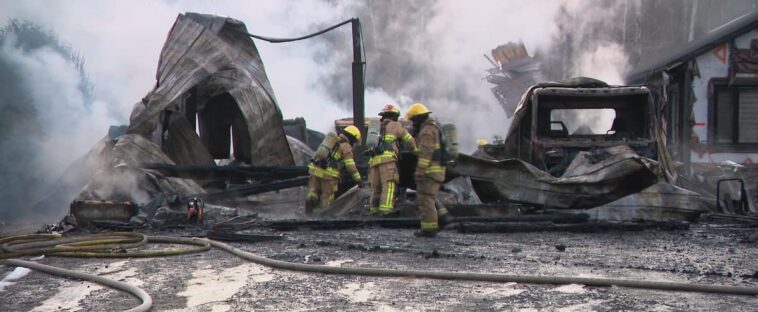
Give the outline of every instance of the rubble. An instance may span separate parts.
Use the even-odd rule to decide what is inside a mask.
[[[162,152],[159,146],[140,135],[132,134],[127,134],[119,137],[116,141],[102,142],[103,149],[94,149],[89,153],[94,153],[93,157],[100,159],[102,167],[93,173],[88,184],[81,191],[75,200],[102,200],[125,201],[142,204],[148,202],[159,194],[176,197],[181,194],[203,193],[203,189],[195,180],[167,177],[144,168],[145,166],[155,164],[164,164],[171,165],[175,164],[169,157]]]
[[[448,193],[453,195],[455,203],[460,204],[476,205],[482,203],[477,194],[472,184],[470,177],[466,176],[462,176],[451,180],[444,184],[443,192]]]
[[[517,43],[511,42],[500,46],[490,51],[494,61],[486,57],[494,67],[488,70],[486,81],[496,85],[491,90],[496,98],[502,106],[508,117],[512,117],[515,110],[524,92],[531,86],[543,81],[543,77],[541,69],[541,63],[528,55],[526,48],[522,42]]]
[[[151,219],[170,223],[183,217],[182,202],[193,195],[239,209],[270,209],[285,202],[296,202],[294,209],[283,214],[299,216],[300,200],[307,177],[305,168],[321,135],[307,128],[304,118],[283,121],[261,60],[242,23],[234,19],[193,13],[179,15],[162,50],[156,77],[156,86],[134,108],[125,133],[116,128],[85,157],[97,165],[76,200],[111,200],[132,202],[142,207],[138,224]],[[482,146],[473,156],[463,155],[448,170],[447,182],[437,200],[456,214],[470,216],[503,216],[555,209],[575,212],[587,211],[593,220],[605,221],[658,220],[694,220],[703,212],[717,212],[709,195],[679,187],[693,180],[679,172],[664,146],[662,128],[654,113],[654,95],[645,87],[612,86],[595,79],[580,77],[560,82],[540,82],[540,64],[529,55],[522,43],[510,43],[492,51],[496,68],[490,71],[489,81],[498,84],[494,93],[514,116],[504,141]],[[345,182],[334,204],[316,213],[319,218],[365,218],[368,192]],[[412,169],[416,157],[405,152],[401,161],[401,187],[413,189]],[[398,204],[400,216],[414,216],[413,193],[402,188]],[[272,203],[252,202],[251,195],[286,189],[290,200],[274,200],[282,194],[264,195]],[[504,87],[527,90],[517,97],[504,93]],[[600,111],[606,115],[588,119],[583,110]],[[337,128],[351,122],[350,118],[334,121]],[[724,207],[734,207],[732,200],[725,200]]]
[[[556,178],[519,159],[509,159],[498,161],[490,161],[463,155],[459,157],[458,165],[449,169],[452,175],[470,177],[478,194],[482,197],[498,199],[502,201],[556,208],[592,208],[640,191],[656,182],[655,164],[635,154],[615,154],[613,159],[602,163],[599,168],[584,175]]]
[[[550,209],[585,209],[596,220],[614,221],[635,220],[695,220],[700,214],[713,210],[713,204],[700,194],[675,186],[678,174],[662,141],[662,130],[653,113],[653,97],[645,87],[612,87],[601,81],[579,77],[568,81],[541,83],[528,89],[517,108],[504,144],[486,145],[477,151],[477,158],[465,157],[451,170],[452,174],[471,176],[478,193],[484,198],[540,206]],[[594,119],[582,110],[607,113],[598,117],[610,118],[612,122]]]
[[[218,194],[217,189],[226,187],[204,177],[166,176],[156,166],[195,166],[211,168],[217,166],[216,160],[225,158],[230,166],[294,166],[296,158],[298,164],[304,165],[312,150],[296,140],[286,138],[282,123],[282,117],[259,55],[242,22],[230,18],[193,13],[179,14],[162,50],[156,75],[156,86],[134,108],[125,133],[114,132],[114,137],[106,137],[92,149],[86,159],[96,159],[88,172],[89,180],[75,200],[106,200],[127,201],[142,206],[161,198],[157,206],[148,210],[164,214],[181,213],[181,201],[188,196],[207,193]],[[234,189],[239,196],[260,192],[262,186],[253,186],[254,190],[246,189]]]
[[[567,275],[587,279],[621,275],[628,282],[644,279],[717,281],[719,285],[752,285],[757,271],[750,260],[753,235],[736,228],[700,228],[691,221],[745,221],[744,229],[756,226],[755,205],[743,187],[727,184],[722,190],[711,188],[728,179],[747,179],[742,165],[724,162],[716,170],[687,175],[669,156],[650,90],[644,87],[621,87],[586,78],[532,85],[513,109],[513,122],[504,142],[483,146],[473,155],[462,155],[448,167],[448,178],[436,200],[455,217],[437,238],[415,239],[401,229],[418,227],[412,177],[403,176],[396,213],[383,219],[367,215],[368,189],[351,187],[331,204],[304,221],[302,205],[308,164],[319,136],[305,127],[305,119],[283,122],[260,58],[242,23],[229,18],[189,13],[179,16],[162,51],[155,88],[134,108],[130,124],[122,131],[114,129],[77,165],[87,169],[89,180],[70,209],[81,224],[113,229],[149,223],[172,226],[173,234],[257,244],[256,253],[289,269],[300,263],[312,264],[313,272],[332,266],[392,266],[420,270],[434,265],[437,274],[460,274],[460,267],[528,276],[537,273],[532,281],[505,284],[507,289],[479,291],[481,285],[387,279],[368,282],[353,275],[297,275],[220,258],[217,251],[169,260],[110,262],[132,277],[143,272],[145,286],[158,295],[155,309],[251,309],[278,310],[322,306],[365,310],[405,308],[425,309],[447,303],[452,310],[478,310],[499,302],[495,309],[536,306],[542,309],[647,309],[655,302],[655,309],[728,308],[739,309],[752,306],[753,298],[697,297],[679,294],[646,294],[643,302],[628,289],[613,287],[600,289],[579,283],[566,286],[525,286],[535,279]],[[514,105],[514,95],[503,87],[540,81],[539,64],[527,54],[523,44],[509,44],[492,51],[497,67],[487,80],[498,85],[493,91],[504,106]],[[615,115],[599,133],[577,109],[610,110]],[[52,296],[54,300],[38,308],[50,308],[60,301],[49,288],[34,292],[23,284],[20,293],[36,302]],[[189,223],[185,204],[196,199],[209,201],[202,209],[209,217]],[[110,306],[89,300],[79,284],[71,308],[106,309]],[[232,278],[235,285],[218,296],[202,296],[204,286]],[[4,296],[0,303],[21,310],[33,307]],[[405,154],[400,167],[414,168],[415,157]],[[588,232],[641,231],[645,232],[604,235],[581,235]],[[72,263],[55,257],[51,262],[70,268]],[[97,267],[79,266],[78,270],[102,273]],[[343,288],[326,295],[318,289]],[[102,209],[98,214],[83,214],[91,208]],[[669,305],[672,297],[685,304]],[[191,277],[188,287],[176,287]],[[378,305],[377,297],[393,305]],[[440,288],[455,299],[439,295]],[[293,302],[291,293],[301,294]]]
[[[668,183],[659,182],[641,191],[600,206],[581,211],[590,215],[593,220],[617,221],[638,220],[686,220],[692,222],[696,221],[701,214],[711,212],[712,204],[698,193],[687,190]]]
[[[157,141],[179,165],[211,164],[208,160],[230,158],[230,129],[233,137],[234,158],[245,163],[262,166],[293,165],[294,161],[284,134],[281,114],[258,52],[243,23],[235,19],[203,14],[187,13],[179,15],[162,49],[156,76],[156,86],[143,100],[135,105],[127,132],[131,134],[139,134]],[[200,124],[199,137],[193,134],[196,118]]]

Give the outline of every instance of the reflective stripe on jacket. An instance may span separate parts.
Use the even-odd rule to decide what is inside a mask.
[[[440,138],[440,129],[436,122],[432,118],[428,118],[421,126],[417,139],[419,152],[418,157],[417,172],[421,171],[427,177],[439,182],[444,182],[445,176],[445,168],[442,162],[442,154]]]
[[[385,163],[397,161],[399,149],[398,142],[402,142],[404,146],[408,147],[413,152],[417,151],[416,143],[410,133],[404,128],[400,122],[389,119],[382,120],[382,131],[380,131],[383,135],[380,139],[379,145],[383,147],[383,152],[380,154],[372,156],[369,162],[371,167]]]
[[[352,146],[348,142],[344,135],[340,135],[340,141],[337,148],[332,152],[327,160],[327,165],[325,169],[313,163],[309,163],[308,167],[309,169],[309,174],[319,177],[331,177],[337,179],[340,177],[340,170],[343,165],[354,181],[360,181],[361,177],[357,169],[353,156]]]

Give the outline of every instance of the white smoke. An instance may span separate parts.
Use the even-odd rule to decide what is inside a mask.
[[[51,30],[86,60],[85,69],[95,87],[93,102],[87,107],[74,79],[75,65],[43,49],[29,54],[6,44],[1,52],[25,73],[24,84],[36,102],[43,103],[41,113],[51,136],[41,143],[45,148],[39,156],[51,182],[75,159],[106,134],[108,125],[127,123],[132,107],[153,87],[160,50],[177,15],[188,11],[229,16],[245,22],[249,32],[274,37],[295,37],[364,13],[361,9],[367,6],[379,12],[384,6],[389,8],[389,18],[371,17],[362,19],[366,39],[378,37],[382,32],[397,31],[398,38],[384,42],[367,42],[368,73],[379,72],[385,64],[371,61],[387,55],[392,59],[409,61],[411,72],[388,72],[382,79],[368,80],[366,94],[366,116],[373,116],[387,103],[397,103],[403,110],[416,101],[426,103],[440,121],[458,124],[461,151],[473,151],[476,139],[505,134],[510,122],[490,91],[491,85],[482,79],[489,65],[482,56],[498,45],[510,41],[523,41],[531,52],[548,49],[557,28],[555,17],[563,4],[578,8],[589,6],[582,1],[432,1],[422,0],[381,2],[341,1],[159,1],[141,0],[116,2],[104,1],[22,1],[0,0],[0,25],[12,18],[29,21]],[[285,118],[304,117],[310,127],[320,131],[332,130],[334,119],[352,116],[348,99],[335,98],[332,90],[324,87],[324,73],[333,73],[333,85],[340,88],[342,93],[351,92],[351,57],[349,26],[335,31],[344,49],[330,50],[324,41],[316,39],[284,44],[273,44],[255,40],[280,107]],[[608,64],[594,69],[616,68],[617,48],[611,45],[597,45],[587,60],[578,60],[576,74],[607,77],[612,74],[592,72],[599,60]],[[409,5],[418,13],[400,21],[391,17],[405,13]],[[337,56],[343,54],[350,56],[347,62]],[[392,87],[391,80],[401,83]]]
[[[569,1],[564,4],[565,14],[570,17],[568,32],[572,35],[571,48],[575,53],[575,59],[567,61],[572,61],[570,72],[571,76],[584,76],[599,79],[611,84],[619,85],[623,83],[623,75],[629,70],[629,58],[623,47],[618,41],[624,38],[616,38],[613,34],[613,30],[625,27],[619,19],[625,17],[628,10],[633,10],[639,3],[623,1],[600,2],[586,1]]]
[[[634,11],[640,4],[633,1],[614,1],[597,0],[593,1],[567,1],[562,4],[560,14],[556,19],[560,29],[551,48],[551,58],[566,52],[569,57],[559,58],[558,63],[569,64],[561,74],[563,78],[583,76],[601,80],[611,85],[621,85],[624,81],[624,76],[630,67],[629,58],[622,44],[623,36],[618,37],[617,33],[624,33],[624,20],[629,10]],[[586,127],[596,134],[601,134],[610,128],[615,117],[615,112],[611,110],[587,110],[574,112],[568,111],[563,113],[562,120],[566,121],[571,133],[580,127]]]
[[[317,25],[328,25],[356,16],[354,9],[363,7],[359,1],[332,2],[328,1],[254,1],[177,2],[173,1],[131,1],[119,3],[96,1],[58,2],[40,1],[1,1],[0,21],[11,17],[30,20],[54,30],[81,53],[87,62],[87,69],[95,86],[96,99],[105,104],[107,114],[120,123],[126,123],[131,107],[152,87],[160,48],[177,14],[192,11],[230,16],[245,22],[250,32],[277,37],[301,35],[315,30]],[[390,101],[406,107],[416,101],[426,102],[443,121],[459,124],[463,149],[470,150],[477,138],[506,133],[509,121],[489,90],[491,86],[481,79],[488,65],[482,55],[500,43],[522,39],[531,50],[547,46],[555,26],[553,19],[560,2],[534,1],[527,3],[489,0],[475,2],[451,1],[412,1],[420,12],[429,12],[418,18],[425,26],[422,32],[410,34],[418,44],[414,48],[415,54],[399,56],[423,63],[434,70],[410,78],[409,88],[430,90],[421,98],[402,92],[389,92],[380,84],[370,85],[366,93],[366,115],[371,116]],[[256,41],[277,98],[285,118],[304,116],[311,127],[324,132],[331,129],[334,119],[352,115],[346,105],[331,97],[318,81],[326,71],[338,71],[341,85],[350,90],[350,63],[316,62],[319,42],[314,40],[283,44],[272,44]],[[395,27],[406,27],[399,24],[373,25],[370,18],[362,21],[367,29],[378,32]],[[346,50],[330,52],[351,54],[348,27],[338,31],[345,35]],[[371,63],[372,54],[379,51],[369,50],[368,71],[377,70],[382,64]],[[392,2],[400,14],[405,6],[404,1]],[[378,43],[390,50],[397,42]],[[104,132],[105,128],[96,136],[93,132],[91,142]],[[436,90],[448,90],[448,94],[440,94]],[[428,85],[431,80],[440,85]]]
[[[366,116],[375,115],[385,103],[397,103],[402,110],[417,101],[427,105],[441,122],[453,122],[459,129],[460,145],[465,152],[473,151],[477,138],[490,138],[496,134],[504,136],[510,122],[490,90],[492,85],[483,80],[485,69],[490,66],[482,55],[498,45],[510,41],[523,40],[531,49],[546,48],[555,29],[554,16],[560,6],[558,2],[537,1],[528,3],[493,1],[472,2],[415,0],[411,1],[356,2],[334,8],[343,12],[343,17],[361,16],[367,48],[367,86],[371,88],[367,93]],[[339,80],[340,76],[349,77],[349,63],[352,59],[348,34],[326,38],[328,44],[320,49],[318,60],[330,70],[319,83],[340,105],[349,106],[350,96],[349,81]],[[378,92],[386,102],[372,102],[372,92]]]
[[[624,81],[623,75],[627,72],[629,67],[628,58],[622,46],[617,43],[611,42],[603,43],[595,47],[594,50],[588,51],[579,57],[573,71],[574,76],[586,76],[602,80],[609,84],[616,85],[621,85]]]
[[[36,163],[40,170],[47,173],[49,178],[55,179],[75,160],[93,145],[99,137],[103,136],[109,125],[116,121],[107,117],[105,104],[101,102],[87,103],[86,96],[80,87],[81,75],[74,62],[48,46],[27,51],[17,46],[15,35],[10,35],[0,49],[0,56],[9,65],[16,70],[21,80],[17,83],[29,97],[37,111],[37,121],[42,124],[44,135],[40,137],[40,141],[31,141],[26,144],[36,145],[39,155],[27,155],[40,159]]]

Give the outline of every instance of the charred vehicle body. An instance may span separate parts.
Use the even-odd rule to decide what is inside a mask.
[[[588,151],[623,145],[627,146],[639,155],[656,161],[660,160],[657,143],[656,121],[653,115],[653,102],[647,87],[612,87],[600,81],[588,78],[579,78],[565,83],[545,83],[534,86],[524,95],[524,99],[516,110],[514,119],[505,142],[505,158],[516,158],[527,162],[557,177],[563,175],[571,162],[579,152]]]
[[[547,82],[534,85],[525,92],[516,110],[504,143],[481,146],[473,156],[461,156],[458,165],[450,170],[451,174],[470,177],[474,188],[483,202],[499,202],[539,208],[597,210],[593,215],[606,220],[655,219],[691,219],[708,210],[708,205],[700,195],[676,186],[677,174],[666,149],[662,147],[662,131],[655,114],[655,104],[649,90],[645,87],[611,86],[599,80],[581,77],[559,82]]]

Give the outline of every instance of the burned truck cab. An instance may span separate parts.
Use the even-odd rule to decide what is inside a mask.
[[[585,88],[585,87],[545,86],[533,88],[527,96],[531,107],[523,107],[529,110],[521,121],[521,128],[530,127],[521,133],[519,145],[523,147],[520,158],[557,177],[561,177],[579,151],[592,151],[620,145],[626,145],[641,156],[655,160],[658,158],[655,130],[654,109],[649,90],[644,87],[613,87],[609,86]]]
[[[531,96],[532,106],[531,138],[532,144],[531,158],[529,162],[555,176],[561,176],[578,152],[621,145],[626,145],[643,157],[657,159],[656,143],[654,137],[652,108],[649,91],[644,87],[567,88],[563,87],[546,87],[534,89]]]

